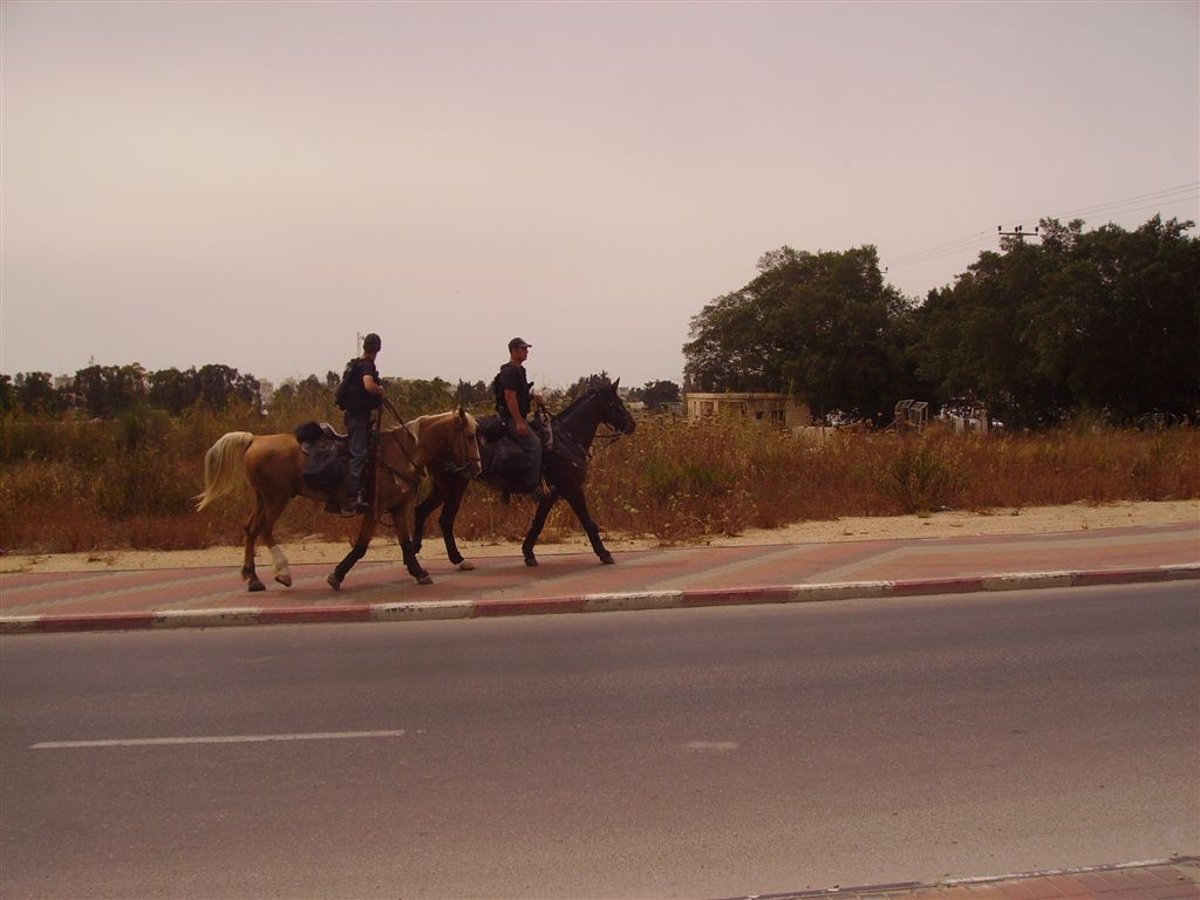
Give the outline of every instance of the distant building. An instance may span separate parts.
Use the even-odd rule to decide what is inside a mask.
[[[811,413],[809,407],[788,394],[761,392],[745,392],[705,393],[687,392],[685,396],[688,419],[700,419],[707,416],[736,416],[782,427],[794,428],[808,425]]]

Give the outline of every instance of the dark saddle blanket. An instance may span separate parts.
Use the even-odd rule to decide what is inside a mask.
[[[348,473],[348,443],[347,436],[338,432],[328,423],[309,422],[295,428],[294,432],[305,459],[302,473],[306,486],[310,489],[332,494],[338,491],[345,483]]]
[[[481,453],[483,469],[482,479],[490,484],[505,490],[516,492],[523,490],[527,472],[524,452],[508,434],[500,416],[485,416],[478,418],[478,432],[481,437]],[[573,442],[554,429],[552,420],[548,422],[535,419],[529,423],[532,431],[538,436],[542,446],[542,476],[546,476],[547,458],[552,456],[568,462],[574,466],[581,464],[586,467],[586,453]]]

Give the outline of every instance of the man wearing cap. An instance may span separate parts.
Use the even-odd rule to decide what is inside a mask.
[[[520,337],[514,337],[508,344],[511,359],[502,366],[493,383],[497,412],[508,434],[522,450],[525,460],[521,489],[533,492],[536,496],[540,495],[541,443],[539,437],[532,432],[527,420],[533,399],[540,399],[527,379],[524,363],[532,346]]]
[[[364,338],[362,358],[351,361],[347,376],[348,380],[344,420],[348,438],[350,456],[347,489],[349,500],[342,510],[344,514],[367,512],[371,507],[362,490],[363,475],[369,459],[369,442],[372,415],[382,404],[383,389],[375,363],[376,357],[381,348],[381,339],[377,334],[371,333]]]

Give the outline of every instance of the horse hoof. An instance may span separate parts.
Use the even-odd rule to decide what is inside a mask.
[[[258,592],[266,590],[266,586],[258,579],[254,579],[249,582],[248,588],[249,592]]]
[[[602,564],[609,565],[615,564],[615,560],[611,554],[612,553],[605,553],[599,556],[600,561]]]
[[[427,574],[416,578],[416,582],[420,585],[430,585],[434,583],[432,577]]]
[[[471,571],[475,569],[475,567],[473,563],[467,560],[463,560],[457,564],[457,568],[462,571]]]
[[[330,574],[326,580],[329,586],[336,591],[341,589],[341,580],[334,574]]]
[[[275,581],[282,585],[286,587],[292,587],[292,579],[290,575],[278,575],[275,577]]]
[[[538,560],[532,556],[528,556],[524,558],[525,565],[529,567],[535,567],[539,565]]]

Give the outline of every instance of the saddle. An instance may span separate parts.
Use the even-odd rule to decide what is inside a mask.
[[[343,490],[348,473],[348,459],[349,455],[348,436],[335,430],[329,423],[310,421],[297,427],[293,432],[306,459],[301,473],[308,489],[326,493],[332,498]]]
[[[507,504],[509,493],[520,493],[528,490],[523,485],[524,454],[518,445],[509,437],[503,421],[499,415],[478,417],[478,434],[480,438],[483,470],[482,480],[501,490],[503,501]],[[548,423],[535,420],[529,423],[532,431],[539,439],[542,445],[543,473],[546,455],[556,452],[552,431]]]

